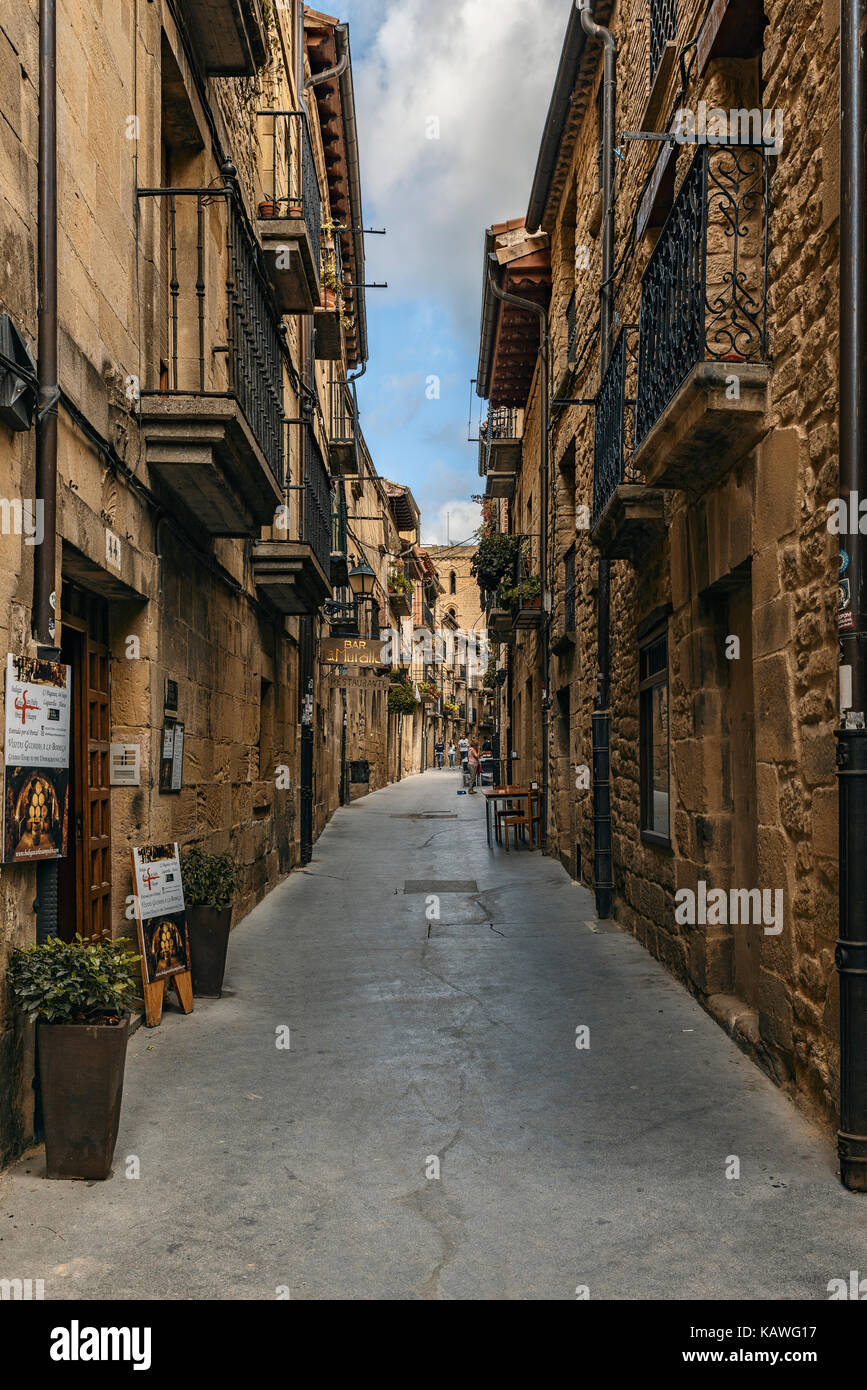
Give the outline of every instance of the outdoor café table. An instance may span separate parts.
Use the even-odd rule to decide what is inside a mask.
[[[487,843],[489,848],[493,848],[492,839],[492,818],[491,813],[492,807],[496,810],[496,802],[501,801],[514,800],[518,801],[526,799],[528,803],[531,796],[538,794],[535,789],[529,787],[511,786],[501,786],[483,790],[485,800]]]

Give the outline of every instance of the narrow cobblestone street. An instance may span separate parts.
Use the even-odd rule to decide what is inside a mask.
[[[593,920],[593,899],[548,858],[486,849],[483,798],[457,797],[458,775],[447,771],[412,778],[339,812],[316,846],[314,861],[275,890],[232,934],[225,997],[199,1002],[189,1018],[170,1008],[158,1031],[140,1029],[131,1042],[114,1176],[107,1184],[40,1183],[41,1157],[20,1162],[0,1180],[0,1254],[5,1265],[44,1276],[46,1298],[273,1298],[282,1286],[292,1299],[572,1299],[583,1284],[595,1298],[826,1299],[828,1281],[867,1263],[863,1208],[837,1182],[832,1146],[746,1058],[682,988],[629,936]],[[590,1050],[575,1047],[576,1027],[590,1027]],[[440,896],[441,918],[427,921],[429,894]],[[740,1179],[724,1176],[730,1155],[740,1158]],[[426,1177],[431,1155],[441,1160],[440,1179]],[[284,1027],[292,1031],[289,1051],[275,1045]],[[135,1156],[141,1177],[125,1177]]]

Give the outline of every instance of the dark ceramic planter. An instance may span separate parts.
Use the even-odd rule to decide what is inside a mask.
[[[222,990],[231,923],[232,908],[231,903],[222,909],[201,905],[187,907],[187,919],[190,941],[191,970],[194,995],[220,998]]]
[[[105,1180],[110,1174],[119,1125],[130,1017],[127,1012],[117,1026],[38,1023],[37,1041],[46,1155],[46,1178],[54,1179]]]

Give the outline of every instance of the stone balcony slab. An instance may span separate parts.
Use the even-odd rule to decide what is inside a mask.
[[[680,488],[695,496],[718,482],[728,470],[748,455],[769,430],[766,418],[771,367],[763,363],[702,361],[695,366],[634,452],[633,465],[649,487]],[[738,398],[731,398],[732,379],[737,378]]]
[[[150,472],[178,498],[211,535],[230,537],[257,536],[262,526],[272,524],[275,512],[283,500],[282,490],[237,401],[231,396],[204,396],[188,394],[143,395],[141,403],[141,421],[145,444],[145,456]]]

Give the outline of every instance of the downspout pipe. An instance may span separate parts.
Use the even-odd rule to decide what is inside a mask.
[[[867,267],[865,263],[865,136],[867,109],[864,52],[867,0],[841,0],[840,119],[841,133],[839,461],[841,498],[847,503],[848,533],[840,537],[841,561],[846,550],[851,603],[851,626],[840,630],[840,727],[836,730],[839,810],[839,938],[835,955],[840,985],[840,1116],[838,1142],[841,1181],[849,1190],[867,1192],[867,1052],[863,1044],[867,1023],[867,777],[867,545],[858,528],[858,501],[867,495],[867,447],[865,443],[864,411],[867,398]]]
[[[38,349],[39,407],[36,441],[36,498],[43,506],[43,537],[35,558],[33,630],[37,643],[48,654],[56,649],[56,565],[58,410],[59,393],[58,365],[57,103],[56,0],[39,0],[39,106],[38,229]]]
[[[610,559],[600,555],[598,573],[597,606],[597,688],[592,724],[594,820],[594,879],[597,916],[603,920],[610,918],[613,908],[612,841],[610,763],[611,710],[610,703]],[[617,48],[612,32],[592,19],[589,0],[575,0],[585,33],[603,44],[602,168],[603,172],[603,223],[600,298],[600,381],[604,375],[611,355],[614,320],[614,170]]]
[[[496,255],[492,255],[488,263],[488,275],[491,291],[497,299],[538,317],[540,326],[540,485],[542,508],[540,527],[540,573],[542,596],[542,668],[545,685],[542,726],[542,782],[540,839],[542,852],[547,853],[549,789],[549,721],[548,714],[550,702],[550,635],[549,628],[550,580],[548,562],[550,411],[550,348],[548,311],[544,306],[502,290],[495,276]]]
[[[348,52],[344,52],[343,56],[335,66],[316,75],[312,75],[304,80],[304,92],[340,77],[346,71],[348,64]]]

